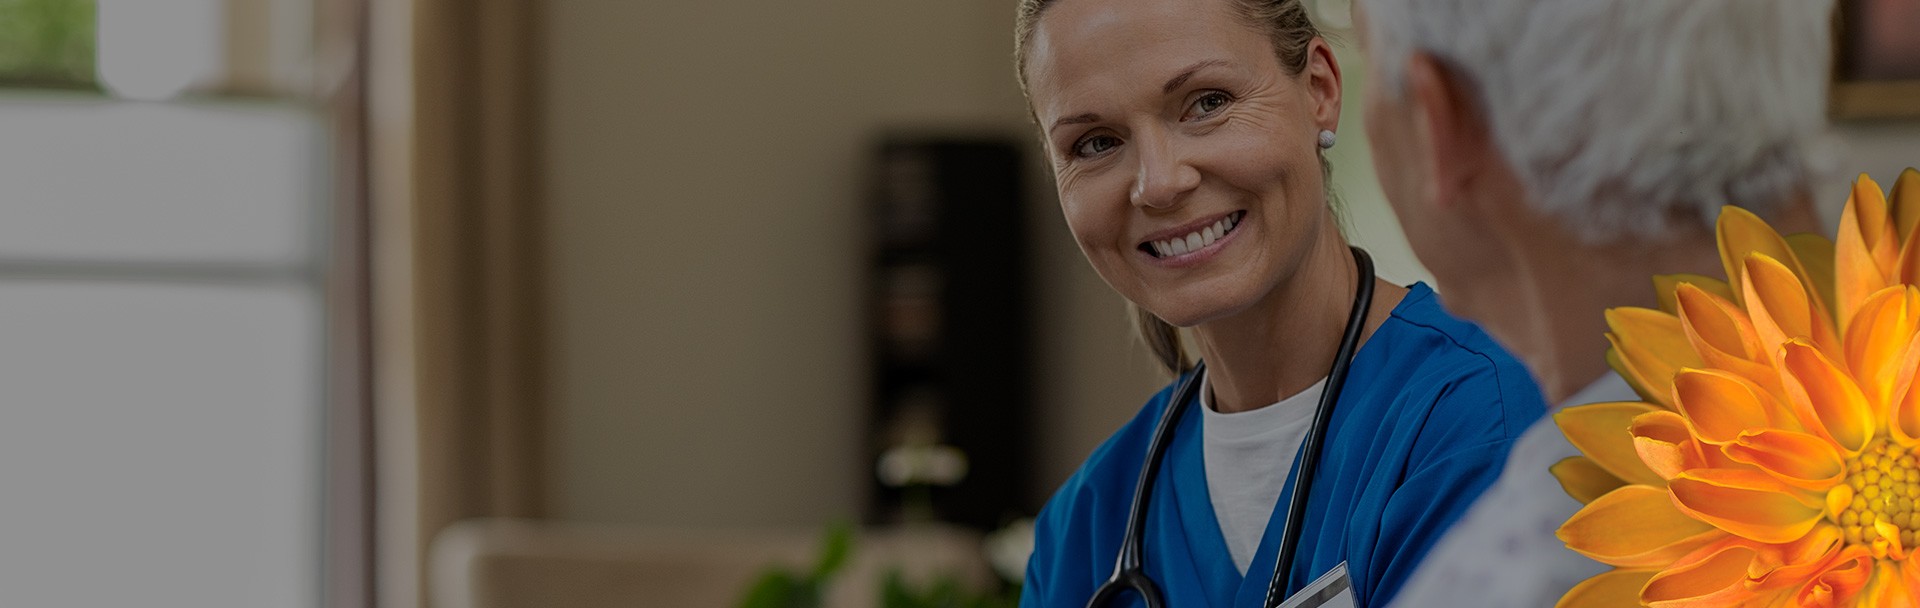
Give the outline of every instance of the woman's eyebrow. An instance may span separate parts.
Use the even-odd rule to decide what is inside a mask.
[[[1092,113],[1083,113],[1077,115],[1065,117],[1056,121],[1048,129],[1049,133],[1063,126],[1078,124],[1096,123],[1100,120],[1099,115]]]
[[[1200,71],[1209,67],[1230,65],[1230,61],[1223,59],[1211,59],[1200,61],[1190,65],[1183,69],[1163,85],[1162,94],[1169,94],[1183,85]],[[1063,126],[1100,122],[1100,116],[1094,113],[1084,113],[1062,118],[1054,122],[1047,130],[1051,132]]]
[[[1226,65],[1230,62],[1223,59],[1211,59],[1194,63],[1183,70],[1163,85],[1162,93],[1167,94],[1171,93],[1189,80],[1201,70],[1208,67]]]

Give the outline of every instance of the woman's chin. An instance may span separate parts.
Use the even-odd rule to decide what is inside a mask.
[[[1166,322],[1178,327],[1191,328],[1221,319],[1230,317],[1251,307],[1254,297],[1227,297],[1227,292],[1216,290],[1209,290],[1204,294],[1196,294],[1190,298],[1183,298],[1178,302],[1169,302],[1147,309]]]

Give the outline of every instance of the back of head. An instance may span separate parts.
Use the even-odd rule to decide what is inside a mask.
[[[1825,85],[1830,67],[1830,0],[1361,0],[1367,12],[1369,50],[1388,97],[1404,89],[1405,60],[1418,51],[1436,58],[1474,90],[1498,146],[1542,210],[1592,240],[1661,235],[1680,222],[1711,222],[1722,204],[1738,204],[1766,217],[1809,191],[1820,170],[1825,129]]]

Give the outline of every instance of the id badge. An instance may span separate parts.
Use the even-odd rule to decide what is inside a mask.
[[[1280,604],[1278,608],[1356,608],[1357,605],[1348,573],[1347,562],[1341,562],[1329,571]]]

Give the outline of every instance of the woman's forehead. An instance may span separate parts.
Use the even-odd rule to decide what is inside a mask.
[[[1028,83],[1038,111],[1054,99],[1090,94],[1102,97],[1123,93],[1158,93],[1163,82],[1198,62],[1215,61],[1244,68],[1271,57],[1270,40],[1237,14],[1231,0],[1059,0],[1038,20],[1028,51]]]

